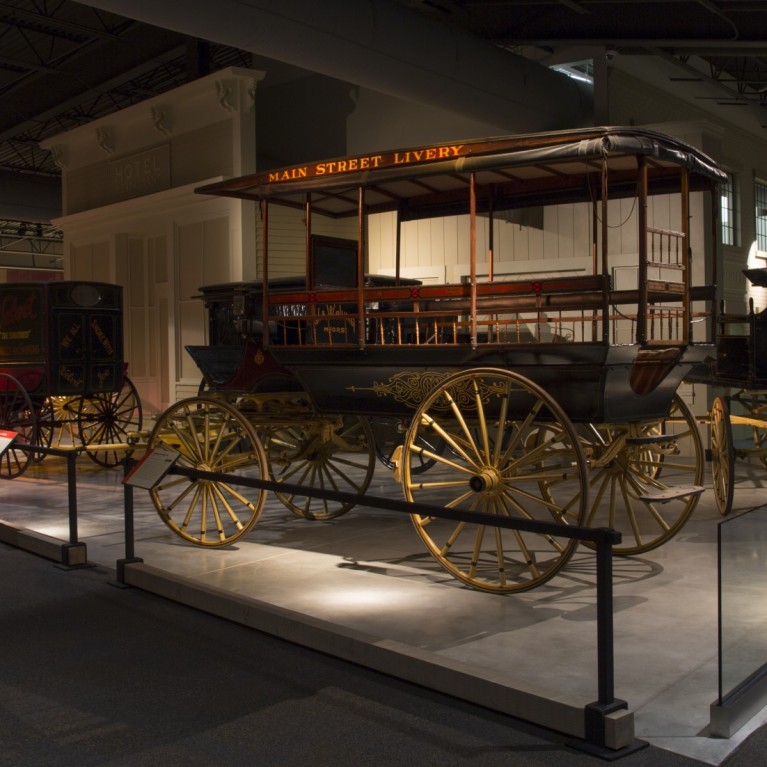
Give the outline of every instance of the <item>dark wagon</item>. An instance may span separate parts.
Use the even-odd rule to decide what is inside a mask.
[[[210,345],[190,349],[205,378],[204,392],[170,406],[156,421],[149,446],[171,446],[184,464],[201,469],[275,479],[293,487],[277,496],[292,512],[311,519],[331,519],[355,504],[296,493],[294,487],[365,495],[381,453],[408,501],[499,515],[619,529],[624,535],[619,553],[641,553],[668,541],[689,518],[703,489],[703,450],[696,420],[677,391],[682,379],[714,353],[706,338],[694,338],[711,308],[712,289],[691,276],[714,246],[716,187],[724,175],[708,157],[680,140],[638,129],[600,128],[461,142],[372,153],[280,169],[211,185],[197,191],[255,201],[258,206],[262,278],[256,282],[203,287],[201,293],[211,312]],[[575,543],[566,539],[412,514],[415,527],[430,553],[454,576],[475,588],[504,592],[531,588],[549,579],[567,562]],[[183,538],[204,546],[227,546],[253,527],[264,505],[264,493],[232,484],[172,476],[150,491],[162,519]],[[415,249],[418,263],[449,264],[452,275],[435,282],[404,280],[405,264]],[[297,249],[307,265],[299,280],[274,282],[272,274]],[[387,279],[371,278],[373,260],[386,266]],[[692,242],[690,220],[709,220]]]
[[[79,281],[54,281],[0,284],[0,427],[17,432],[16,440],[0,459],[0,475],[11,478],[22,474],[32,461],[43,457],[43,453],[23,449],[21,445],[82,447],[94,461],[106,466],[114,466],[123,460],[127,430],[141,428],[141,405],[134,386],[125,373],[123,354],[123,321],[122,288],[113,284]]]
[[[728,515],[732,509],[734,493],[734,462],[736,458],[755,458],[767,468],[767,310],[756,311],[751,298],[747,313],[719,312],[716,318],[716,354],[707,364],[693,370],[688,380],[708,384],[715,393],[710,410],[712,477],[716,503],[721,514]],[[767,287],[767,268],[745,269],[744,274],[754,286]]]

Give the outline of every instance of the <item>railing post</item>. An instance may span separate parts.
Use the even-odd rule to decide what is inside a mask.
[[[78,520],[76,463],[78,451],[72,450],[65,453],[67,468],[69,534],[69,542],[62,545],[61,560],[63,566],[70,568],[87,566],[87,547],[85,543],[78,540]]]
[[[628,746],[612,749],[608,741],[607,717],[614,712],[628,708],[627,702],[614,697],[614,645],[612,545],[620,542],[620,533],[606,528],[596,544],[597,626],[597,648],[598,700],[586,706],[584,712],[584,735],[585,743],[577,746],[581,750],[611,759],[624,756],[647,746],[647,742],[636,740]]]
[[[125,565],[143,562],[143,559],[135,557],[134,509],[133,498],[133,487],[128,483],[124,482],[124,519],[125,541],[125,558],[116,561],[116,585],[127,586],[125,582]],[[132,457],[127,457],[124,464],[124,475],[126,478],[137,462]]]

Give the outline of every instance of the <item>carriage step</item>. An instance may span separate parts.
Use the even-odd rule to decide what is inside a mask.
[[[651,493],[639,495],[638,499],[645,502],[654,503],[666,503],[670,501],[689,497],[702,494],[706,489],[701,486],[681,486],[679,487],[667,488],[666,490],[655,493]]]

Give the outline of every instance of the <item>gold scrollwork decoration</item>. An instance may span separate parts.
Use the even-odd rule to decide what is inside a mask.
[[[437,389],[452,373],[404,371],[390,376],[387,382],[374,382],[372,387],[349,386],[348,391],[371,391],[380,397],[391,397],[410,408],[417,408],[424,398]],[[493,395],[503,394],[505,390],[500,384],[489,385],[480,378],[473,381],[465,379],[457,386],[450,390],[452,399],[462,409],[474,407],[477,392],[473,386],[476,382],[481,401],[486,402]],[[443,405],[446,409],[449,405],[446,401]],[[434,407],[439,407],[437,402]]]

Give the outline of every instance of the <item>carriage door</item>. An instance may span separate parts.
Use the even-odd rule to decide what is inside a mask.
[[[170,326],[167,295],[168,281],[167,236],[137,237],[124,235],[117,239],[117,264],[118,280],[124,287],[124,337],[125,359],[128,364],[128,374],[138,391],[146,415],[163,410],[169,403],[169,350],[168,335]]]

